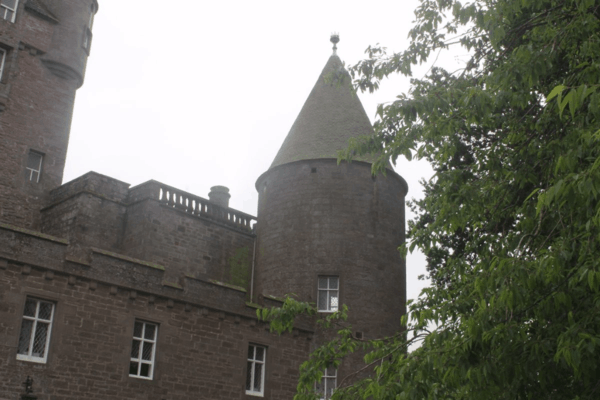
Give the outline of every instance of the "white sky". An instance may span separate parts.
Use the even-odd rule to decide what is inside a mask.
[[[407,35],[417,1],[316,1],[288,2],[284,1],[124,0],[99,0],[100,9],[94,21],[92,48],[84,85],[77,93],[64,181],[68,181],[92,170],[135,185],[153,179],[207,198],[210,186],[223,185],[231,189],[230,207],[255,215],[258,197],[254,185],[256,180],[270,165],[331,53],[330,33],[339,32],[338,54],[348,65],[360,61],[367,46],[379,43],[394,51],[400,51],[408,45]],[[397,77],[385,83],[381,91],[373,95],[359,95],[369,117],[374,120],[376,105],[408,90],[409,78]],[[427,163],[407,162],[403,158],[395,169],[409,184],[409,198],[422,196],[418,179],[432,175]],[[424,256],[414,253],[407,260],[408,298],[415,298],[426,283],[416,278],[425,272]],[[423,68],[414,76],[421,77],[427,68]]]

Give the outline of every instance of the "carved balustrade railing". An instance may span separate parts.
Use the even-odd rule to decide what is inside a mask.
[[[149,181],[134,188],[129,201],[138,201],[144,198],[154,198],[162,205],[193,215],[214,220],[214,221],[228,225],[234,228],[250,232],[253,228],[253,223],[257,220],[254,216],[229,208],[222,207],[213,203],[206,199],[161,183],[156,181]]]

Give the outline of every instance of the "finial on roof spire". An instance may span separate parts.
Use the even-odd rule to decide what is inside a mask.
[[[336,50],[337,52],[337,43],[340,41],[338,33],[332,33],[330,39],[330,41],[334,44],[333,49],[333,55],[337,55]]]

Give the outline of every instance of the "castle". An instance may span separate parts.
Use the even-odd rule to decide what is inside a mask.
[[[373,132],[360,100],[349,88],[349,77],[336,53],[330,57],[270,168],[255,181],[259,196],[257,217],[230,208],[228,188],[215,185],[207,199],[152,180],[133,187],[116,179],[91,172],[63,185],[62,180],[76,90],[83,84],[87,59],[92,47],[94,15],[98,12],[97,0],[0,0],[0,299],[0,400],[27,399],[256,399],[291,399],[295,391],[300,365],[325,338],[312,319],[299,319],[291,333],[277,335],[255,316],[257,307],[281,306],[281,298],[290,293],[316,304],[319,318],[347,304],[356,338],[368,339],[397,333],[405,306],[405,265],[396,248],[404,242],[404,199],[408,189],[404,180],[391,169],[386,176],[372,177],[369,157],[337,165],[337,151],[345,147],[349,138]],[[321,382],[314,383],[326,400],[340,378],[353,370],[353,360],[345,360],[338,370],[327,369]]]

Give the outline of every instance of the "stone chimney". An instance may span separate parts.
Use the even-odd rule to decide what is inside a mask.
[[[210,201],[222,207],[229,208],[229,200],[231,196],[227,187],[223,186],[214,186],[210,188],[210,192],[208,196]]]

